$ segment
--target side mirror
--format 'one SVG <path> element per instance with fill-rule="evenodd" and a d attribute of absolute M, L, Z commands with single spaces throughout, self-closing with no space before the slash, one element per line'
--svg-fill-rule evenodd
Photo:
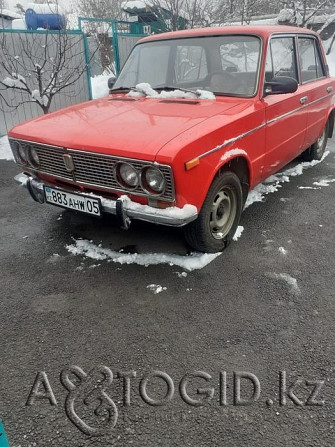
<path fill-rule="evenodd" d="M 110 91 L 113 87 L 116 81 L 116 77 L 112 76 L 114 77 L 110 77 L 108 80 L 108 87 Z"/>
<path fill-rule="evenodd" d="M 297 91 L 298 87 L 298 83 L 294 78 L 285 76 L 280 76 L 273 78 L 271 82 L 266 82 L 265 85 L 265 95 L 293 93 Z"/>

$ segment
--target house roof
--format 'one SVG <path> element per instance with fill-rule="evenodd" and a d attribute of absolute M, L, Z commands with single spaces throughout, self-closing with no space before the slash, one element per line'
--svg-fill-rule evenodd
<path fill-rule="evenodd" d="M 6 19 L 7 20 L 22 19 L 23 17 L 23 16 L 12 11 L 5 9 L 0 9 L 0 18 Z"/>
<path fill-rule="evenodd" d="M 121 4 L 122 9 L 126 12 L 133 13 L 138 13 L 143 11 L 147 11 L 151 9 L 157 9 L 158 6 L 164 10 L 169 11 L 172 7 L 164 0 L 160 0 L 160 2 L 156 3 L 152 0 L 129 0 L 127 1 L 123 1 Z M 187 13 L 181 9 L 179 9 L 178 14 L 181 18 L 188 19 Z"/>

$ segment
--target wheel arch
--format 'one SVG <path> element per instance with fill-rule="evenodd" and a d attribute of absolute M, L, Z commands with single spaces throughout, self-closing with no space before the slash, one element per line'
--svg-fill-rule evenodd
<path fill-rule="evenodd" d="M 212 183 L 223 171 L 230 171 L 236 174 L 239 179 L 241 183 L 243 194 L 243 199 L 245 204 L 250 187 L 251 181 L 251 168 L 249 160 L 243 155 L 238 155 L 240 156 L 233 157 L 228 160 L 225 160 L 223 164 L 218 167 L 213 178 Z"/>

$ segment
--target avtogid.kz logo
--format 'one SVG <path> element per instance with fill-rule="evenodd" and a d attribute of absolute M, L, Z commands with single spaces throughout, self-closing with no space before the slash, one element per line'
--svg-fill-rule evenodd
<path fill-rule="evenodd" d="M 118 420 L 118 410 L 113 400 L 110 396 L 113 380 L 121 380 L 122 396 L 117 399 L 119 405 L 125 410 L 130 407 L 132 398 L 140 397 L 141 401 L 152 407 L 167 407 L 175 399 L 177 392 L 185 405 L 196 407 L 204 407 L 209 404 L 216 404 L 221 407 L 234 406 L 249 406 L 263 403 L 268 407 L 285 406 L 289 404 L 297 407 L 310 406 L 323 406 L 325 402 L 322 397 L 324 380 L 308 380 L 302 377 L 293 377 L 289 380 L 285 371 L 280 371 L 277 378 L 278 388 L 274 396 L 264 396 L 259 379 L 252 372 L 234 371 L 230 374 L 225 371 L 220 371 L 218 375 L 213 376 L 203 371 L 197 371 L 185 374 L 176 384 L 170 375 L 162 371 L 154 371 L 137 378 L 137 371 L 117 372 L 114 378 L 112 372 L 107 366 L 99 366 L 93 369 L 87 374 L 78 365 L 64 368 L 60 376 L 60 380 L 67 392 L 65 403 L 65 411 L 70 421 L 85 435 L 97 437 L 110 435 Z M 38 372 L 26 404 L 31 407 L 38 400 L 47 400 L 53 406 L 57 406 L 57 401 L 47 376 L 46 372 Z M 7 443 L 2 445 L 0 437 L 0 447 L 7 447 Z M 156 392 L 152 387 L 152 383 L 156 383 Z M 157 382 L 160 390 L 157 395 Z M 135 390 L 139 393 L 139 396 L 135 396 Z"/>

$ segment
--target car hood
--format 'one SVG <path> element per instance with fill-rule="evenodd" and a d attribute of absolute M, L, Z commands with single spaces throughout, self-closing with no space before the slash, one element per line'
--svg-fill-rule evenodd
<path fill-rule="evenodd" d="M 153 161 L 158 152 L 170 141 L 184 132 L 215 115 L 223 114 L 238 105 L 235 97 L 227 100 L 198 100 L 143 98 L 129 98 L 122 95 L 109 97 L 92 101 L 64 109 L 27 122 L 17 126 L 9 133 L 10 137 L 23 139 L 51 145 L 133 158 L 138 158 Z"/>

